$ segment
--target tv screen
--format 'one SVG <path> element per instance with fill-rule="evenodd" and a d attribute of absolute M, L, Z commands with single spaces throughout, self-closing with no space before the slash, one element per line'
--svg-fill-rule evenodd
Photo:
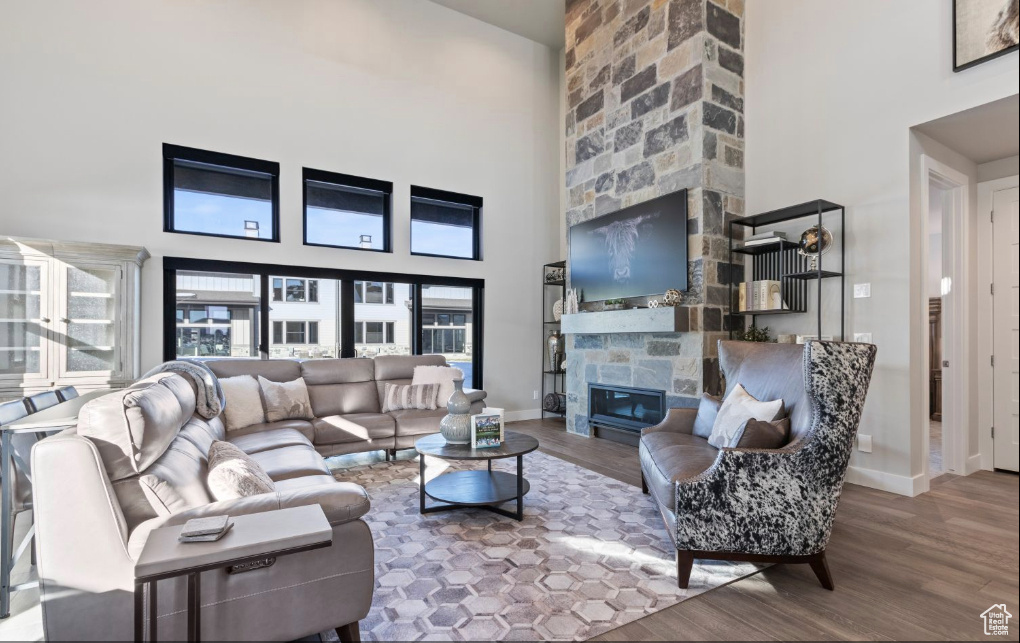
<path fill-rule="evenodd" d="M 688 286 L 687 248 L 687 190 L 681 190 L 572 226 L 569 233 L 570 248 L 569 265 L 571 286 L 587 301 L 658 295 L 671 288 L 686 290 Z"/>

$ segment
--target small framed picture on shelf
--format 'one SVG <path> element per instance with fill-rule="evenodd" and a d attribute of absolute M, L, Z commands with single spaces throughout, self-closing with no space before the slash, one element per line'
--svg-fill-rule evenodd
<path fill-rule="evenodd" d="M 502 444 L 504 437 L 503 409 L 487 407 L 481 413 L 472 416 L 471 445 L 474 449 L 487 448 L 498 448 Z"/>

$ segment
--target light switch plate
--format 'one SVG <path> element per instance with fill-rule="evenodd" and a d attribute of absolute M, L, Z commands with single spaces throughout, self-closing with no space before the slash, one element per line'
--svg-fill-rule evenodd
<path fill-rule="evenodd" d="M 870 435 L 858 434 L 858 447 L 859 451 L 867 453 L 872 453 L 872 436 Z"/>
<path fill-rule="evenodd" d="M 853 338 L 853 342 L 868 343 L 872 343 L 872 333 L 854 333 Z"/>
<path fill-rule="evenodd" d="M 854 298 L 871 298 L 871 283 L 861 283 L 859 284 L 854 284 Z"/>

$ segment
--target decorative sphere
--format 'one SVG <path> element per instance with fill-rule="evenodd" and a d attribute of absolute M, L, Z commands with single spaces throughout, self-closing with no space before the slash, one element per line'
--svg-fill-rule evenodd
<path fill-rule="evenodd" d="M 810 256 L 815 257 L 828 251 L 832 244 L 832 235 L 824 226 L 822 227 L 821 242 L 819 242 L 818 226 L 816 225 L 804 231 L 801 236 L 799 242 L 799 253 L 804 256 Z"/>
<path fill-rule="evenodd" d="M 670 289 L 665 292 L 662 303 L 668 306 L 679 306 L 682 300 L 682 295 L 678 289 Z"/>

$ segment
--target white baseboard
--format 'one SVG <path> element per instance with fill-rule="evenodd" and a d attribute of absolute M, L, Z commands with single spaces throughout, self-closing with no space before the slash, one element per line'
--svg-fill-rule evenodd
<path fill-rule="evenodd" d="M 851 466 L 847 471 L 846 482 L 910 497 L 916 496 L 926 491 L 928 486 L 923 474 L 911 477 L 892 474 L 880 471 Z"/>
<path fill-rule="evenodd" d="M 968 457 L 965 463 L 965 471 L 964 475 L 969 475 L 975 472 L 982 470 L 982 457 L 980 453 L 979 454 L 975 454 Z"/>
<path fill-rule="evenodd" d="M 504 415 L 504 422 L 510 422 L 540 419 L 542 414 L 542 409 L 526 409 L 528 410 L 510 411 L 506 411 Z"/>

